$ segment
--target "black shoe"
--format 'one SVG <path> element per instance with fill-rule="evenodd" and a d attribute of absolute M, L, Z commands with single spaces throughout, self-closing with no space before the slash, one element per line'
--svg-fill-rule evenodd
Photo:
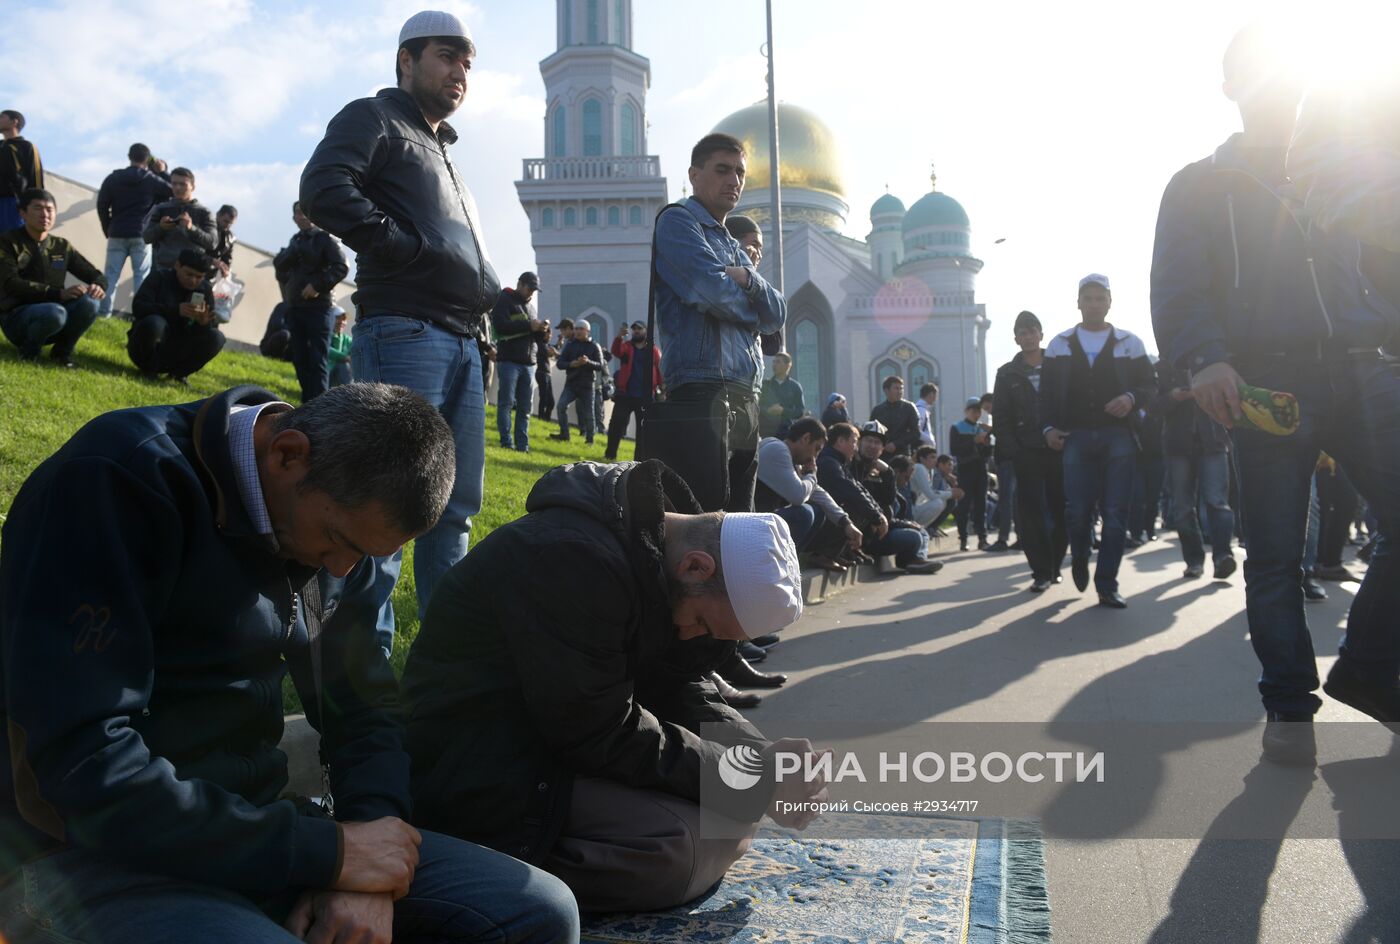
<path fill-rule="evenodd" d="M 1150 542 L 1158 540 L 1158 534 L 1154 531 L 1148 531 L 1146 535 L 1146 541 Z"/>
<path fill-rule="evenodd" d="M 26 362 L 32 362 L 37 361 L 41 352 L 40 347 L 29 345 L 19 348 L 19 360 Z"/>
<path fill-rule="evenodd" d="M 176 384 L 186 388 L 191 387 L 188 377 L 171 375 L 170 380 Z"/>
<path fill-rule="evenodd" d="M 1303 590 L 1306 602 L 1325 602 L 1328 598 L 1327 592 L 1317 580 L 1317 579 L 1311 576 L 1306 576 L 1303 581 Z"/>
<path fill-rule="evenodd" d="M 1378 536 L 1372 536 L 1362 548 L 1357 553 L 1357 559 L 1367 564 L 1371 562 Z"/>
<path fill-rule="evenodd" d="M 984 550 L 997 553 L 1005 552 L 1011 549 L 1005 541 L 999 540 L 998 541 L 982 549 Z"/>
<path fill-rule="evenodd" d="M 942 569 L 942 563 L 937 561 L 921 560 L 916 559 L 902 566 L 905 573 L 915 575 L 936 573 Z"/>
<path fill-rule="evenodd" d="M 1375 682 L 1362 676 L 1343 656 L 1333 666 L 1323 687 L 1324 692 L 1332 698 L 1350 706 L 1387 725 L 1395 725 L 1400 722 L 1400 683 L 1392 679 L 1388 684 Z"/>
<path fill-rule="evenodd" d="M 1190 580 L 1194 580 L 1202 578 L 1204 574 L 1204 569 L 1202 564 L 1193 564 L 1187 566 L 1183 575 L 1183 579 Z"/>
<path fill-rule="evenodd" d="M 1141 548 L 1144 542 L 1140 538 L 1134 537 L 1128 537 L 1125 541 L 1125 549 L 1130 550 Z"/>
<path fill-rule="evenodd" d="M 710 676 L 720 695 L 727 705 L 736 708 L 751 708 L 756 707 L 762 702 L 762 696 L 755 693 L 748 693 L 742 692 L 728 683 L 718 672 L 711 672 Z"/>
<path fill-rule="evenodd" d="M 1109 592 L 1099 592 L 1098 597 L 1098 605 L 1109 608 L 1118 609 L 1127 609 L 1127 603 L 1120 593 L 1114 591 Z"/>
<path fill-rule="evenodd" d="M 618 457 L 614 454 L 609 454 L 605 452 L 603 459 L 606 462 L 616 462 Z"/>
<path fill-rule="evenodd" d="M 1213 579 L 1218 580 L 1228 580 L 1229 577 L 1234 574 L 1237 568 L 1237 561 L 1232 557 L 1225 557 L 1215 562 L 1214 566 Z"/>
<path fill-rule="evenodd" d="M 1284 712 L 1269 710 L 1266 715 L 1266 722 L 1261 745 L 1264 758 L 1278 765 L 1309 767 L 1316 763 L 1316 751 L 1315 736 L 1312 716 L 1304 712 Z"/>
<path fill-rule="evenodd" d="M 1009 550 L 1014 552 L 1022 550 L 1022 542 L 1018 539 L 1009 545 Z"/>
<path fill-rule="evenodd" d="M 1072 562 L 1072 576 L 1075 586 L 1081 593 L 1085 591 L 1090 583 L 1089 562 L 1087 558 L 1075 558 Z"/>
<path fill-rule="evenodd" d="M 732 685 L 747 688 L 780 688 L 787 680 L 787 675 L 777 673 L 769 674 L 756 671 L 746 659 L 736 654 L 718 668 L 719 674 Z"/>
<path fill-rule="evenodd" d="M 548 440 L 567 442 L 570 438 L 569 434 L 565 433 L 554 433 L 547 436 Z"/>
<path fill-rule="evenodd" d="M 822 555 L 814 554 L 808 554 L 807 561 L 810 565 L 832 573 L 846 573 L 850 566 L 855 566 L 857 562 L 853 560 L 848 564 Z"/>
<path fill-rule="evenodd" d="M 1053 578 L 1053 583 L 1057 585 L 1063 583 L 1063 578 L 1062 573 L 1057 572 Z"/>
<path fill-rule="evenodd" d="M 508 450 L 513 448 L 512 444 L 507 441 L 502 441 L 500 444 L 501 447 Z"/>
<path fill-rule="evenodd" d="M 765 651 L 772 648 L 781 642 L 780 637 L 775 634 L 764 634 L 749 640 L 754 645 L 765 650 Z"/>
<path fill-rule="evenodd" d="M 852 548 L 849 552 L 850 559 L 856 565 L 863 564 L 872 566 L 876 564 L 876 559 L 864 551 Z"/>
<path fill-rule="evenodd" d="M 738 654 L 750 663 L 758 663 L 766 660 L 767 654 L 765 650 L 746 640 L 739 642 L 736 650 Z"/>
<path fill-rule="evenodd" d="M 594 444 L 594 438 L 588 436 L 585 440 L 585 444 L 591 445 Z"/>
<path fill-rule="evenodd" d="M 519 446 L 515 447 L 515 451 L 528 454 L 530 450 L 528 446 Z"/>
<path fill-rule="evenodd" d="M 965 537 L 959 539 L 959 550 L 964 552 L 968 550 L 968 541 Z"/>
<path fill-rule="evenodd" d="M 56 347 L 51 350 L 50 359 L 57 365 L 66 368 L 76 368 L 76 364 L 71 352 L 61 352 Z"/>
<path fill-rule="evenodd" d="M 1042 593 L 1049 589 L 1052 584 L 1052 580 L 1047 578 L 1036 578 L 1030 587 L 1028 592 L 1037 593 Z"/>
<path fill-rule="evenodd" d="M 1336 565 L 1320 566 L 1314 567 L 1314 576 L 1319 579 L 1338 582 L 1354 581 L 1359 582 L 1359 578 L 1348 570 L 1344 565 L 1338 564 Z"/>
<path fill-rule="evenodd" d="M 978 551 L 987 551 L 991 549 L 991 546 L 983 536 L 978 539 Z"/>

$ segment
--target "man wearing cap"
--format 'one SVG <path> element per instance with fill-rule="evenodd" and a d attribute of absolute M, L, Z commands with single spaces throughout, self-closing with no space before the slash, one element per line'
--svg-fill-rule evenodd
<path fill-rule="evenodd" d="M 1133 423 L 1137 409 L 1149 405 L 1156 391 L 1155 372 L 1140 338 L 1105 321 L 1112 302 L 1108 277 L 1094 272 L 1079 281 L 1078 305 L 1083 321 L 1053 338 L 1044 355 L 1040 396 L 1044 439 L 1050 449 L 1062 452 L 1067 506 L 1066 514 L 1075 586 L 1083 593 L 1090 581 L 1089 561 L 1096 503 L 1103 517 L 1102 537 L 1094 580 L 1100 605 L 1121 610 L 1127 605 L 1118 590 L 1117 574 L 1126 542 L 1127 515 L 1132 494 L 1138 445 Z"/>
<path fill-rule="evenodd" d="M 292 204 L 292 218 L 297 228 L 288 245 L 278 252 L 272 263 L 283 295 L 284 324 L 289 333 L 289 351 L 301 389 L 301 399 L 304 404 L 330 387 L 328 356 L 334 331 L 334 287 L 349 274 L 344 252 L 334 238 L 309 219 L 298 200 Z"/>
<path fill-rule="evenodd" d="M 876 502 L 889 526 L 886 535 L 865 546 L 865 551 L 872 555 L 893 554 L 897 566 L 910 574 L 937 573 L 942 567 L 941 563 L 927 559 L 928 534 L 919 524 L 902 514 L 898 498 L 897 478 L 893 469 L 882 457 L 887 454 L 888 433 L 877 419 L 862 425 L 857 450 L 850 463 L 850 472 Z M 912 516 L 912 507 L 907 514 Z"/>
<path fill-rule="evenodd" d="M 604 458 L 608 461 L 616 461 L 618 448 L 633 415 L 637 415 L 639 425 L 644 421 L 645 405 L 663 385 L 660 348 L 647 337 L 646 323 L 635 320 L 630 327 L 630 338 L 624 330 L 611 343 L 611 353 L 619 362 L 612 412 L 607 431 L 608 439 Z M 648 385 L 646 365 L 649 359 L 651 363 L 651 377 Z M 653 347 L 653 357 L 647 356 L 647 347 Z"/>
<path fill-rule="evenodd" d="M 1169 368 L 1188 370 L 1194 400 L 1212 419 L 1232 430 L 1248 550 L 1244 566 L 1250 641 L 1263 670 L 1257 684 L 1268 719 L 1263 744 L 1267 758 L 1309 765 L 1315 760 L 1311 720 L 1320 707 L 1318 670 L 1304 609 L 1302 566 L 1311 477 L 1320 450 L 1335 458 L 1378 517 L 1383 537 L 1353 603 L 1340 649 L 1323 688 L 1328 695 L 1383 722 L 1400 722 L 1400 555 L 1378 552 L 1400 529 L 1400 378 L 1378 349 L 1396 338 L 1400 315 L 1375 284 L 1373 247 L 1360 244 L 1317 189 L 1308 191 L 1310 214 L 1299 215 L 1300 184 L 1318 184 L 1307 162 L 1285 169 L 1285 152 L 1296 129 L 1309 142 L 1313 128 L 1294 129 L 1301 90 L 1296 71 L 1278 66 L 1293 61 L 1291 36 L 1262 24 L 1237 33 L 1224 56 L 1224 93 L 1238 108 L 1243 126 L 1209 156 L 1178 171 L 1164 191 L 1157 224 L 1151 287 L 1152 316 L 1158 345 Z M 1291 435 L 1275 435 L 1240 427 L 1240 383 L 1295 395 L 1301 424 Z M 1336 166 L 1349 188 L 1362 187 L 1379 164 L 1350 160 Z M 1366 141 L 1372 130 L 1363 125 L 1327 142 L 1342 153 Z M 1385 210 L 1374 191 L 1351 207 L 1368 215 Z M 1329 123 L 1357 117 L 1336 108 L 1324 113 Z"/>
<path fill-rule="evenodd" d="M 531 490 L 525 516 L 497 530 L 442 580 L 408 658 L 403 679 L 416 818 L 421 825 L 497 848 L 552 872 L 570 884 L 583 910 L 644 910 L 669 907 L 693 898 L 718 880 L 748 845 L 749 826 L 727 841 L 699 829 L 702 778 L 713 775 L 727 747 L 746 743 L 765 750 L 767 739 L 720 699 L 707 675 L 734 652 L 734 642 L 781 630 L 802 613 L 801 581 L 795 548 L 783 519 L 767 513 L 703 514 L 680 477 L 655 460 L 611 465 L 582 463 L 553 468 Z M 768 791 L 733 792 L 749 824 L 763 815 Z M 810 796 L 822 786 L 784 780 L 775 796 Z M 802 827 L 808 820 L 779 814 L 778 822 Z"/>
<path fill-rule="evenodd" d="M 427 10 L 408 18 L 399 35 L 394 86 L 349 104 L 332 120 L 302 174 L 300 200 L 308 215 L 357 253 L 353 369 L 356 379 L 401 385 L 417 391 L 437 407 L 451 426 L 457 451 L 457 472 L 452 497 L 439 523 L 414 543 L 415 582 L 421 618 L 437 580 L 467 552 L 472 517 L 480 511 L 484 478 L 485 381 L 476 336 L 502 289 L 485 250 L 474 200 L 447 152 L 459 135 L 446 120 L 463 103 L 476 50 L 467 28 L 452 14 Z M 381 590 L 386 604 L 399 572 L 400 557 L 380 562 Z M 381 642 L 392 645 L 392 610 L 386 606 L 381 623 Z"/>
<path fill-rule="evenodd" d="M 173 267 L 157 269 L 144 282 L 132 301 L 133 323 L 127 334 L 127 351 L 132 362 L 147 380 L 162 374 L 188 386 L 188 376 L 200 370 L 220 352 L 226 340 L 214 315 L 212 288 L 208 277 L 209 259 L 200 249 L 187 248 L 181 252 Z"/>
<path fill-rule="evenodd" d="M 520 275 L 514 288 L 507 287 L 503 289 L 491 312 L 491 323 L 496 345 L 496 369 L 499 380 L 497 403 L 497 426 L 502 448 L 529 452 L 528 428 L 532 407 L 532 378 L 536 361 L 536 337 L 538 332 L 546 329 L 545 323 L 531 316 L 530 303 L 539 289 L 539 276 L 531 270 Z M 512 414 L 514 414 L 514 433 L 512 437 Z"/>
<path fill-rule="evenodd" d="M 1018 535 L 1033 577 L 1030 592 L 1042 593 L 1058 580 L 1067 548 L 1064 486 L 1061 453 L 1048 447 L 1042 430 L 1040 395 L 1044 358 L 1042 325 L 1031 311 L 1021 311 L 1015 320 L 1013 331 L 1020 352 L 997 371 L 994 389 L 994 413 L 997 417 L 997 456 L 1012 461 L 1016 476 L 1015 505 L 1019 522 Z"/>

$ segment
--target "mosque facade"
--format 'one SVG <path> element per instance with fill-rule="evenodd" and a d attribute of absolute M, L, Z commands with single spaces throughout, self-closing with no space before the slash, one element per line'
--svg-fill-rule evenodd
<path fill-rule="evenodd" d="M 976 295 L 976 278 L 984 263 L 970 254 L 970 220 L 958 201 L 937 189 L 937 181 L 909 207 L 888 192 L 869 211 L 870 230 L 864 241 L 845 235 L 850 211 L 838 138 L 815 114 L 792 104 L 778 105 L 785 294 L 788 301 L 787 345 L 810 412 L 819 414 L 832 391 L 846 395 L 855 421 L 867 418 L 887 376 L 901 376 L 911 400 L 926 381 L 937 382 L 941 391 L 937 409 L 940 443 L 965 399 L 989 391 L 985 352 L 988 318 Z M 541 285 L 540 311 L 547 317 L 591 320 L 594 340 L 608 340 L 630 321 L 646 318 L 652 221 L 668 195 L 658 156 L 646 154 L 646 93 L 650 78 L 649 61 L 631 49 L 632 0 L 558 0 L 558 50 L 540 64 L 546 87 L 545 159 L 527 159 L 517 190 L 529 219 Z M 736 211 L 758 221 L 772 250 L 767 104 L 762 101 L 729 115 L 713 128 L 744 141 L 748 155 L 746 188 Z M 759 271 L 772 281 L 776 267 L 772 257 L 765 257 Z"/>

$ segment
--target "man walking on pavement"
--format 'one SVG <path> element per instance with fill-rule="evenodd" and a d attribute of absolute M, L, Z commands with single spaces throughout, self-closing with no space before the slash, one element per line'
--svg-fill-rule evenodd
<path fill-rule="evenodd" d="M 1324 231 L 1300 216 L 1284 162 L 1302 90 L 1293 75 L 1278 68 L 1279 37 L 1262 25 L 1238 33 L 1224 57 L 1225 93 L 1239 108 L 1243 127 L 1210 156 L 1179 171 L 1164 193 L 1158 219 L 1152 271 L 1152 315 L 1159 347 L 1170 366 L 1191 371 L 1190 392 L 1207 415 L 1232 430 L 1248 552 L 1244 566 L 1249 636 L 1263 669 L 1258 685 L 1268 720 L 1263 739 L 1264 756 L 1279 763 L 1310 765 L 1316 760 L 1311 720 L 1319 708 L 1317 667 L 1304 609 L 1302 560 L 1312 473 L 1320 450 L 1336 458 L 1379 518 L 1383 535 L 1396 534 L 1400 518 L 1400 378 L 1378 351 L 1400 329 L 1400 315 L 1363 273 L 1363 247 L 1352 234 Z M 1400 723 L 1400 637 L 1394 615 L 1400 608 L 1400 560 L 1383 536 L 1352 605 L 1338 657 L 1323 688 L 1330 696 L 1385 723 Z M 1241 383 L 1295 395 L 1301 423 L 1290 436 L 1241 428 Z"/>
<path fill-rule="evenodd" d="M 1045 441 L 1052 450 L 1063 451 L 1068 526 L 1074 583 L 1082 593 L 1090 581 L 1089 560 L 1095 504 L 1103 515 L 1103 532 L 1094 580 L 1100 605 L 1121 610 L 1127 604 L 1118 591 L 1117 575 L 1126 543 L 1126 528 L 1138 446 L 1132 424 L 1136 407 L 1147 405 L 1156 391 L 1153 368 L 1140 338 L 1105 321 L 1112 302 L 1108 277 L 1095 273 L 1080 279 L 1078 301 L 1083 322 L 1057 335 L 1045 350 L 1041 394 Z"/>
<path fill-rule="evenodd" d="M 357 253 L 353 369 L 356 379 L 401 385 L 420 393 L 439 409 L 453 431 L 457 465 L 453 491 L 440 521 L 414 543 L 414 567 L 420 619 L 438 579 L 467 553 L 472 517 L 480 511 L 484 478 L 485 403 L 481 359 L 475 335 L 501 290 L 484 246 L 475 202 L 447 152 L 459 135 L 446 120 L 464 103 L 476 48 L 466 27 L 452 14 L 426 10 L 409 18 L 400 32 L 395 68 L 396 86 L 348 104 L 331 122 L 302 175 L 301 201 L 309 216 Z M 387 602 L 398 575 L 401 557 L 379 559 L 381 598 Z M 391 645 L 394 622 L 386 607 L 380 621 L 381 643 Z"/>

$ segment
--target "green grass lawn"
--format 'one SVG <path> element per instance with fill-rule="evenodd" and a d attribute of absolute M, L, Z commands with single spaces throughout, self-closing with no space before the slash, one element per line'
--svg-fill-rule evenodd
<path fill-rule="evenodd" d="M 0 486 L 0 521 L 24 480 L 40 462 L 59 448 L 82 424 L 102 413 L 119 408 L 186 402 L 206 397 L 238 384 L 257 384 L 294 403 L 299 389 L 290 363 L 228 349 L 190 379 L 189 389 L 169 381 L 146 381 L 136 371 L 125 354 L 126 322 L 100 319 L 83 338 L 75 351 L 79 370 L 61 370 L 42 358 L 37 364 L 20 362 L 14 346 L 0 343 Z M 486 422 L 486 477 L 483 510 L 473 523 L 472 545 L 496 528 L 524 514 L 525 497 L 538 478 L 551 467 L 583 458 L 602 461 L 604 436 L 588 447 L 578 435 L 567 445 L 546 439 L 556 428 L 552 422 L 533 421 L 529 455 L 500 448 L 495 430 L 495 409 L 488 404 Z M 417 606 L 412 581 L 411 547 L 406 550 L 402 577 L 393 597 L 398 630 L 392 662 L 400 669 L 418 629 Z M 619 451 L 620 459 L 632 459 L 632 442 L 625 440 Z"/>

